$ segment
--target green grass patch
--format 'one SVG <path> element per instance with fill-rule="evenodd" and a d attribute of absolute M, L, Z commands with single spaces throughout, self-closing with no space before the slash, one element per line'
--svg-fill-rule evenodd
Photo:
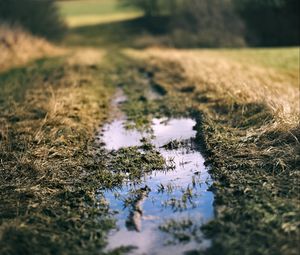
<path fill-rule="evenodd" d="M 283 71 L 298 71 L 299 67 L 299 61 L 300 47 L 292 47 L 290 48 L 263 48 L 241 49 L 223 50 L 219 50 L 215 51 L 216 54 L 220 54 L 230 58 L 241 62 L 247 64 L 251 64 Z"/>
<path fill-rule="evenodd" d="M 61 14 L 65 17 L 75 16 L 98 15 L 110 15 L 121 12 L 132 11 L 136 9 L 128 8 L 121 6 L 118 0 L 87 0 L 85 1 L 69 1 L 59 2 L 58 5 L 60 9 Z"/>
<path fill-rule="evenodd" d="M 69 26 L 74 27 L 85 25 L 100 24 L 113 22 L 125 20 L 135 18 L 140 16 L 143 14 L 135 8 L 122 6 L 118 0 L 88 0 L 86 1 L 70 1 L 58 2 L 59 9 L 62 16 L 66 19 Z"/>

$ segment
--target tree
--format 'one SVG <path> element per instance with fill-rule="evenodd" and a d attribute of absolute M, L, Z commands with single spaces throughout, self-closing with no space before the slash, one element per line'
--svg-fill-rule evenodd
<path fill-rule="evenodd" d="M 158 15 L 160 10 L 159 7 L 158 0 L 122 0 L 123 4 L 126 5 L 132 5 L 140 9 L 144 12 L 147 17 L 150 17 Z"/>
<path fill-rule="evenodd" d="M 245 22 L 247 27 L 247 40 L 254 45 L 276 46 L 283 45 L 299 45 L 299 19 L 300 1 L 298 0 L 235 0 L 235 4 L 237 11 Z"/>
<path fill-rule="evenodd" d="M 244 28 L 243 23 L 235 11 L 233 3 L 231 0 L 186 0 L 181 2 L 178 6 L 177 14 L 173 18 L 172 26 L 173 30 L 177 30 L 177 37 L 182 37 L 183 46 L 189 43 L 193 46 L 217 47 L 236 46 L 240 46 L 244 45 L 244 38 L 243 40 Z"/>
<path fill-rule="evenodd" d="M 143 10 L 148 17 L 159 16 L 163 16 L 166 22 L 154 25 L 167 27 L 168 32 L 173 35 L 173 41 L 175 45 L 184 47 L 207 46 L 213 47 L 220 46 L 241 46 L 245 43 L 256 46 L 270 46 L 293 45 L 299 45 L 299 20 L 300 0 L 120 0 Z"/>
<path fill-rule="evenodd" d="M 16 23 L 20 25 L 34 34 L 45 37 L 49 39 L 59 39 L 63 34 L 66 28 L 61 18 L 60 18 L 58 10 L 54 0 L 0 0 L 0 20 L 1 20 L 7 23 Z"/>

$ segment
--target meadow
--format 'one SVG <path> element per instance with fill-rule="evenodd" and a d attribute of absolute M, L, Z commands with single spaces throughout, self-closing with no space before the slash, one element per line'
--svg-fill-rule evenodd
<path fill-rule="evenodd" d="M 128 19 L 136 18 L 142 16 L 142 13 L 138 10 L 131 7 L 126 7 L 122 6 L 118 0 L 89 0 L 85 1 L 66 1 L 57 3 L 59 6 L 61 13 L 66 19 L 68 25 L 72 27 L 105 23 L 112 22 L 120 21 Z"/>
<path fill-rule="evenodd" d="M 102 127 L 115 119 L 121 110 L 130 122 L 129 127 L 144 131 L 148 129 L 153 118 L 189 117 L 195 119 L 196 142 L 205 158 L 212 180 L 211 190 L 214 195 L 214 218 L 205 225 L 172 223 L 165 228 L 174 234 L 177 243 L 196 240 L 199 229 L 211 242 L 211 246 L 204 250 L 194 247 L 190 254 L 266 255 L 271 254 L 297 255 L 299 250 L 299 153 L 300 145 L 299 118 L 300 114 L 299 69 L 299 47 L 271 48 L 233 48 L 211 49 L 190 48 L 180 49 L 172 47 L 169 36 L 165 32 L 161 18 L 150 24 L 142 17 L 142 13 L 134 8 L 121 6 L 114 0 L 59 1 L 60 11 L 69 26 L 69 30 L 62 42 L 54 44 L 33 36 L 17 27 L 2 25 L 0 29 L 4 39 L 0 42 L 0 170 L 0 253 L 5 255 L 24 254 L 130 254 L 131 247 L 119 247 L 113 250 L 106 250 L 110 231 L 116 229 L 116 221 L 103 194 L 107 190 L 114 190 L 122 186 L 129 176 L 132 181 L 143 183 L 143 174 L 166 168 L 162 157 L 147 140 L 140 146 L 108 152 L 98 137 Z M 117 111 L 112 103 L 115 95 L 120 90 L 124 92 L 128 100 L 120 105 Z M 133 199 L 125 202 L 134 208 L 141 200 Z M 154 88 L 158 96 L 151 98 L 148 92 Z M 161 24 L 162 32 L 152 29 L 156 24 Z"/>

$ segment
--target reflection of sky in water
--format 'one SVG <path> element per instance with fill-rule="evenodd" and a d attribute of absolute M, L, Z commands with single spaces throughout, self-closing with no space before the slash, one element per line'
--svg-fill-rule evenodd
<path fill-rule="evenodd" d="M 132 146 L 141 145 L 140 139 L 144 136 L 139 132 L 137 131 L 132 129 L 128 130 L 123 127 L 123 125 L 124 121 L 120 120 L 116 120 L 111 123 L 104 126 L 103 131 L 103 141 L 105 142 L 107 150 L 116 150 L 122 147 L 128 147 Z"/>
<path fill-rule="evenodd" d="M 158 230 L 158 226 L 166 220 L 173 219 L 190 219 L 198 225 L 209 220 L 213 217 L 213 196 L 212 192 L 207 191 L 210 181 L 210 177 L 204 165 L 204 159 L 200 153 L 190 148 L 181 148 L 174 150 L 167 150 L 159 147 L 173 140 L 184 140 L 194 138 L 197 132 L 192 129 L 196 123 L 193 119 L 182 118 L 167 120 L 154 119 L 152 127 L 154 134 L 152 142 L 160 152 L 167 160 L 172 159 L 176 166 L 175 170 L 165 172 L 163 171 L 154 171 L 150 174 L 145 176 L 143 180 L 140 184 L 126 183 L 122 188 L 111 191 L 107 191 L 103 194 L 109 202 L 111 211 L 116 211 L 117 224 L 118 230 L 112 231 L 109 237 L 109 249 L 130 245 L 140 247 L 131 254 L 181 254 L 185 251 L 197 248 L 204 248 L 209 246 L 209 241 L 205 240 L 200 244 L 193 241 L 186 244 L 164 245 L 167 240 L 170 240 L 170 236 Z M 148 135 L 142 134 L 135 130 L 126 130 L 123 126 L 123 121 L 117 120 L 105 126 L 103 133 L 103 140 L 108 150 L 131 146 L 140 145 L 140 139 Z M 144 201 L 142 205 L 143 213 L 141 221 L 141 228 L 140 232 L 127 230 L 125 222 L 130 212 L 130 208 L 124 208 L 124 199 L 128 198 L 132 191 L 145 187 L 146 185 L 151 189 Z M 182 203 L 182 198 L 188 189 L 191 191 L 186 203 Z M 164 189 L 160 188 L 162 183 Z"/>

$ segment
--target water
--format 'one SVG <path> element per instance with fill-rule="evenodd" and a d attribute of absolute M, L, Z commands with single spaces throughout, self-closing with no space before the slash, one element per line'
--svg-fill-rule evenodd
<path fill-rule="evenodd" d="M 213 194 L 208 189 L 211 182 L 210 177 L 204 164 L 204 159 L 193 142 L 197 132 L 192 128 L 196 125 L 195 120 L 188 118 L 180 118 L 176 119 L 153 119 L 152 127 L 153 133 L 142 133 L 133 129 L 127 130 L 124 126 L 124 120 L 116 120 L 104 126 L 102 139 L 106 146 L 106 150 L 115 150 L 125 147 L 141 145 L 141 138 L 147 137 L 166 160 L 170 160 L 176 169 L 169 171 L 155 171 L 144 176 L 142 181 L 138 183 L 126 182 L 121 189 L 104 191 L 104 195 L 110 206 L 110 210 L 115 213 L 117 221 L 117 229 L 112 231 L 109 236 L 108 250 L 112 250 L 121 246 L 133 246 L 137 247 L 129 254 L 145 254 L 149 255 L 162 254 L 182 254 L 187 251 L 205 249 L 210 245 L 209 240 L 205 240 L 199 230 L 200 225 L 213 218 Z M 185 229 L 170 231 L 185 236 L 185 242 L 180 241 L 171 234 L 161 230 L 158 226 L 163 226 L 173 220 L 177 222 L 193 222 L 193 224 L 185 224 Z M 170 150 L 161 147 L 173 140 L 184 141 L 184 146 Z M 135 198 L 134 206 L 124 206 L 124 200 L 131 197 Z M 194 225 L 197 230 L 193 237 L 189 233 Z"/>

